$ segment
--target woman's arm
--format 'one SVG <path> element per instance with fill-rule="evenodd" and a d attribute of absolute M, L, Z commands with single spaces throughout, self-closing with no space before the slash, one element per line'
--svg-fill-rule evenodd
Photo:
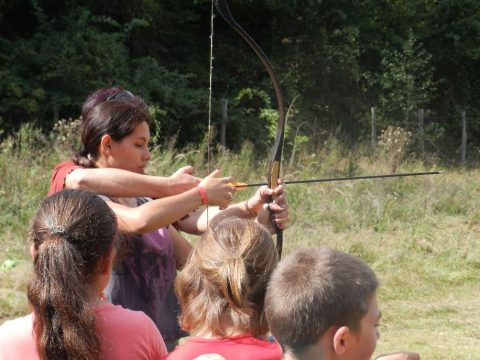
<path fill-rule="evenodd" d="M 201 179 L 193 176 L 193 168 L 190 166 L 185 166 L 176 171 L 174 174 L 168 177 L 164 177 L 139 174 L 125 170 L 114 168 L 78 168 L 69 173 L 65 179 L 65 187 L 72 189 L 82 189 L 114 197 L 137 197 L 142 196 L 154 198 L 176 195 L 193 188 L 199 184 Z"/>
<path fill-rule="evenodd" d="M 202 205 L 202 196 L 198 188 L 203 188 L 207 195 L 209 205 L 216 205 L 222 207 L 226 207 L 231 200 L 232 196 L 231 194 L 235 192 L 235 188 L 230 183 L 231 177 L 219 178 L 215 177 L 220 174 L 219 170 L 215 170 L 200 182 L 199 186 L 177 195 L 151 201 L 143 204 L 137 207 L 130 207 L 110 201 L 107 202 L 117 216 L 120 231 L 128 233 L 144 233 L 152 231 L 175 222 Z"/>
<path fill-rule="evenodd" d="M 191 234 L 202 234 L 210 223 L 219 221 L 226 217 L 255 218 L 260 223 L 268 228 L 273 232 L 272 220 L 281 228 L 285 230 L 288 226 L 288 204 L 286 197 L 285 186 L 280 178 L 279 180 L 279 186 L 272 190 L 265 186 L 260 187 L 257 191 L 254 196 L 247 200 L 229 206 L 223 210 L 217 207 L 209 207 L 206 209 L 199 209 L 189 215 L 188 217 L 177 222 L 179 229 Z M 273 196 L 275 200 L 267 208 L 266 203 L 270 196 Z"/>
<path fill-rule="evenodd" d="M 172 225 L 168 229 L 173 242 L 174 253 L 176 264 L 177 270 L 181 270 L 185 264 L 192 250 L 192 246 Z"/>
<path fill-rule="evenodd" d="M 188 215 L 187 217 L 177 221 L 176 224 L 178 225 L 178 229 L 187 233 L 197 235 L 202 234 L 213 221 L 219 221 L 226 217 L 231 217 L 252 218 L 255 216 L 245 211 L 245 201 L 228 206 L 226 209 L 222 210 L 218 207 L 210 206 L 205 209 L 198 209 Z"/>

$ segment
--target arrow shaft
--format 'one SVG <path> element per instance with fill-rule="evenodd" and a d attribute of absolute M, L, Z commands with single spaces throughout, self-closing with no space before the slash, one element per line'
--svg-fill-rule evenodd
<path fill-rule="evenodd" d="M 367 179 L 388 178 L 399 177 L 422 176 L 440 174 L 443 172 L 441 171 L 435 171 L 431 172 L 424 172 L 404 173 L 394 174 L 372 175 L 358 176 L 348 177 L 326 178 L 317 179 L 297 180 L 284 181 L 285 184 L 297 184 L 310 183 L 331 182 L 338 181 L 361 180 Z M 258 183 L 250 184 L 238 183 L 234 186 L 238 188 L 251 187 L 256 187 L 260 186 L 267 185 L 267 183 Z"/>

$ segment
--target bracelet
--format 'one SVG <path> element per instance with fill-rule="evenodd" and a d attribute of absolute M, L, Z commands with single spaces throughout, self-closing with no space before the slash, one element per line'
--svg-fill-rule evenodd
<path fill-rule="evenodd" d="M 207 205 L 208 203 L 208 196 L 205 189 L 203 187 L 197 186 L 197 191 L 199 192 L 201 199 L 202 205 Z"/>
<path fill-rule="evenodd" d="M 252 217 L 256 217 L 257 215 L 254 210 L 253 208 L 249 207 L 248 202 L 248 200 L 246 200 L 244 204 L 245 208 L 245 212 L 251 216 Z"/>

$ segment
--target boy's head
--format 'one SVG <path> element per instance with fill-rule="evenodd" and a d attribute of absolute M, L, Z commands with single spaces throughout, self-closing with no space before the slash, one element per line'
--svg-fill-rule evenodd
<path fill-rule="evenodd" d="M 306 358 L 314 355 L 322 359 L 352 359 L 363 360 L 369 359 L 375 348 L 378 335 L 377 327 L 380 316 L 376 301 L 376 293 L 378 281 L 373 271 L 358 258 L 329 248 L 309 248 L 295 251 L 281 261 L 272 276 L 268 287 L 265 304 L 266 315 L 273 335 L 281 345 L 287 357 Z"/>

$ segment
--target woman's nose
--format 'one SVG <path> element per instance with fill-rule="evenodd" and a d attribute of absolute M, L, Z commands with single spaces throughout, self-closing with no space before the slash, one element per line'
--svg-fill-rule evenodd
<path fill-rule="evenodd" d="M 150 151 L 148 147 L 146 147 L 146 148 L 143 155 L 144 160 L 149 160 L 151 159 L 151 155 Z"/>

